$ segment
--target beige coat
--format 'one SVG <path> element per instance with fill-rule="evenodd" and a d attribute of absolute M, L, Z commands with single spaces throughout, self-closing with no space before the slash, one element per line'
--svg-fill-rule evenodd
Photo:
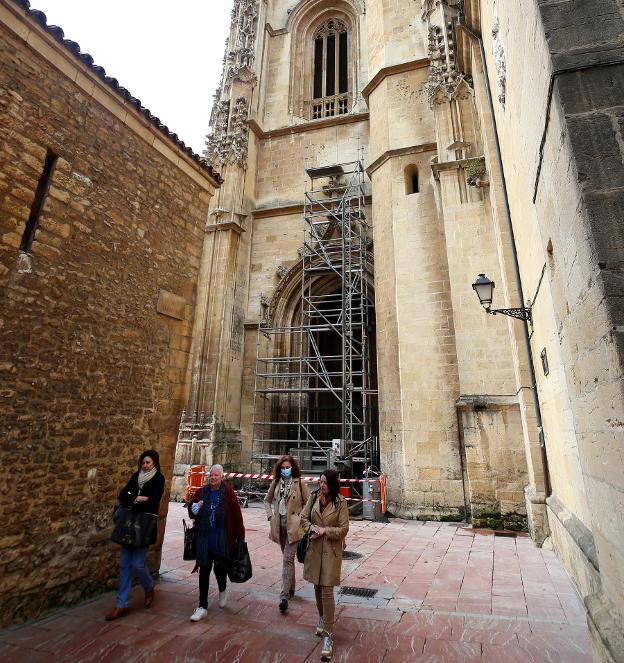
<path fill-rule="evenodd" d="M 288 540 L 290 544 L 299 541 L 303 534 L 300 521 L 301 512 L 309 497 L 310 493 L 308 486 L 298 478 L 293 478 L 290 492 L 287 501 L 287 510 L 286 517 Z M 272 482 L 264 502 L 267 517 L 270 521 L 270 527 L 269 538 L 276 543 L 280 543 L 279 487 L 282 480 L 281 478 Z"/>
<path fill-rule="evenodd" d="M 311 497 L 301 515 L 302 530 L 306 533 L 312 524 L 326 528 L 325 535 L 315 539 L 311 539 L 304 563 L 304 578 L 315 585 L 334 586 L 340 585 L 343 545 L 349 529 L 349 516 L 347 502 L 343 496 L 339 494 L 337 506 L 330 502 L 321 514 L 319 499 L 314 500 L 314 496 Z"/>

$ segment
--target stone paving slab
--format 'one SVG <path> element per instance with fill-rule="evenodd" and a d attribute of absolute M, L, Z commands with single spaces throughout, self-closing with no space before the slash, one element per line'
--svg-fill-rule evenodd
<path fill-rule="evenodd" d="M 590 644 L 583 606 L 560 562 L 551 551 L 538 549 L 527 536 L 505 537 L 456 525 L 392 519 L 388 524 L 352 520 L 346 549 L 362 556 L 343 561 L 343 586 L 378 590 L 372 599 L 338 594 L 334 661 L 369 663 L 591 663 Z M 171 503 L 155 603 L 148 611 L 142 607 L 142 589 L 133 589 L 130 615 L 113 623 L 102 620 L 114 604 L 113 593 L 72 608 L 61 610 L 42 620 L 0 631 L 0 659 L 17 663 L 61 662 L 196 663 L 291 663 L 320 660 L 320 639 L 313 634 L 317 618 L 312 587 L 302 579 L 302 565 L 296 564 L 296 593 L 285 616 L 278 612 L 281 559 L 279 547 L 268 540 L 268 526 L 263 508 L 251 507 L 243 511 L 254 572 L 252 580 L 242 585 L 231 585 L 226 609 L 218 609 L 213 578 L 209 594 L 209 618 L 194 624 L 188 620 L 197 602 L 197 576 L 191 574 L 193 563 L 181 561 L 183 507 Z"/>

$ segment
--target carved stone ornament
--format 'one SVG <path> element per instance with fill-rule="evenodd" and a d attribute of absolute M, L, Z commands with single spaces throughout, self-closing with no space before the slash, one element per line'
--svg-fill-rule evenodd
<path fill-rule="evenodd" d="M 276 270 L 276 274 L 280 280 L 284 278 L 289 270 L 283 265 L 279 265 Z"/>
<path fill-rule="evenodd" d="M 207 136 L 206 148 L 204 155 L 209 162 L 217 166 L 232 163 L 245 168 L 247 159 L 249 130 L 247 123 L 248 117 L 248 103 L 245 97 L 238 97 L 235 103 L 230 116 L 230 104 L 229 100 L 220 101 L 213 111 L 213 132 Z"/>
<path fill-rule="evenodd" d="M 496 5 L 494 5 L 493 30 L 492 28 L 493 46 L 492 46 L 498 93 L 498 100 L 504 107 L 506 98 L 506 57 L 501 35 L 500 30 L 500 25 L 496 9 Z"/>
<path fill-rule="evenodd" d="M 224 69 L 222 93 L 230 89 L 233 80 L 240 80 L 255 85 L 257 81 L 255 73 L 255 49 L 257 32 L 258 0 L 236 0 L 232 12 L 232 19 L 230 35 L 230 42 L 233 46 L 233 50 L 230 50 L 226 58 L 226 65 Z"/>
<path fill-rule="evenodd" d="M 447 50 L 442 30 L 438 25 L 429 29 L 429 42 L 428 55 L 430 59 L 429 76 L 425 86 L 430 104 L 434 103 L 436 95 L 440 92 L 448 99 L 452 98 L 457 88 L 464 77 L 456 68 L 454 52 Z"/>
<path fill-rule="evenodd" d="M 321 26 L 317 30 L 314 35 L 314 39 L 315 39 L 339 35 L 348 31 L 346 24 L 338 18 L 332 18 L 327 21 Z"/>
<path fill-rule="evenodd" d="M 268 296 L 261 292 L 260 297 L 261 315 L 260 326 L 265 327 L 269 326 L 271 317 L 270 312 L 271 300 Z"/>
<path fill-rule="evenodd" d="M 204 437 L 212 432 L 214 425 L 214 416 L 212 413 L 202 412 L 196 410 L 192 411 L 183 410 L 180 421 L 179 429 L 179 433 L 189 440 L 197 436 L 198 432 L 204 433 Z"/>
<path fill-rule="evenodd" d="M 255 52 L 257 32 L 258 0 L 234 0 L 231 18 L 230 37 L 226 41 L 220 85 L 214 96 L 214 102 L 210 124 L 212 130 L 207 139 L 205 157 L 211 164 L 218 166 L 230 162 L 245 167 L 248 147 L 248 104 L 245 97 L 237 97 L 230 114 L 230 102 L 229 95 L 233 81 L 237 80 L 255 86 L 257 82 L 255 71 Z"/>
<path fill-rule="evenodd" d="M 247 123 L 248 117 L 248 104 L 245 97 L 239 97 L 236 101 L 231 118 L 229 135 L 231 148 L 231 161 L 243 167 L 246 163 L 248 148 L 249 127 Z"/>
<path fill-rule="evenodd" d="M 428 79 L 425 86 L 431 106 L 437 102 L 452 99 L 460 84 L 464 79 L 464 75 L 457 69 L 454 36 L 453 21 L 456 17 L 461 6 L 460 0 L 426 0 L 423 4 L 423 19 L 429 23 L 427 49 L 430 62 Z M 441 6 L 444 10 L 442 15 L 433 17 L 432 13 L 435 8 Z"/>
<path fill-rule="evenodd" d="M 227 142 L 228 133 L 229 111 L 229 100 L 224 100 L 216 103 L 213 109 L 211 121 L 213 129 L 211 134 L 207 136 L 206 149 L 204 153 L 207 160 L 214 165 L 226 163 L 229 155 L 229 150 Z"/>
<path fill-rule="evenodd" d="M 423 21 L 427 21 L 428 17 L 435 9 L 441 5 L 444 5 L 450 8 L 456 8 L 461 9 L 462 4 L 462 0 L 422 0 L 421 9 L 421 17 Z"/>

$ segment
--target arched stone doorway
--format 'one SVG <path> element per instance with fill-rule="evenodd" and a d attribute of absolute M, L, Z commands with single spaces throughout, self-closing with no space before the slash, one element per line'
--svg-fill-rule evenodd
<path fill-rule="evenodd" d="M 343 413 L 340 398 L 345 378 L 340 334 L 338 330 L 343 309 L 340 279 L 325 275 L 302 282 L 301 261 L 287 272 L 270 303 L 264 327 L 259 332 L 252 459 L 256 462 L 256 469 L 268 470 L 276 456 L 296 450 L 305 469 L 317 472 L 342 457 L 340 464 L 336 463 L 346 475 L 361 476 L 366 467 L 379 466 L 377 376 L 374 295 L 372 271 L 366 273 L 368 298 L 366 303 L 368 323 L 362 333 L 367 348 L 362 355 L 352 358 L 351 365 L 353 425 L 347 449 L 344 443 Z M 310 329 L 302 328 L 302 289 L 317 303 L 319 324 Z M 325 455 L 333 442 L 337 451 L 329 460 Z"/>

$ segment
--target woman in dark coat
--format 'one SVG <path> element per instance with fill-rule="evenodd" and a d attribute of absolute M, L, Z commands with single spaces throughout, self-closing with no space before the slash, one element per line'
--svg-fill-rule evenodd
<path fill-rule="evenodd" d="M 220 608 L 225 607 L 227 594 L 227 571 L 229 560 L 234 557 L 236 541 L 245 541 L 245 532 L 241 510 L 236 495 L 231 487 L 223 483 L 223 469 L 221 465 L 213 465 L 210 470 L 208 484 L 197 491 L 188 507 L 189 516 L 195 520 L 196 534 L 196 561 L 199 568 L 199 604 L 191 616 L 191 622 L 199 621 L 207 616 L 209 577 L 213 564 L 219 592 L 218 604 Z"/>
<path fill-rule="evenodd" d="M 131 509 L 135 512 L 142 512 L 158 514 L 161 500 L 164 490 L 165 481 L 160 469 L 158 452 L 154 450 L 146 450 L 140 455 L 138 471 L 133 474 L 128 482 L 119 494 L 118 500 L 121 505 Z M 121 545 L 119 590 L 117 596 L 115 609 L 105 617 L 108 622 L 122 617 L 128 613 L 128 604 L 132 581 L 132 574 L 133 570 L 145 592 L 144 607 L 149 608 L 154 600 L 154 583 L 148 568 L 144 564 L 149 545 L 156 543 L 157 532 L 155 528 L 147 547 L 137 548 Z"/>

